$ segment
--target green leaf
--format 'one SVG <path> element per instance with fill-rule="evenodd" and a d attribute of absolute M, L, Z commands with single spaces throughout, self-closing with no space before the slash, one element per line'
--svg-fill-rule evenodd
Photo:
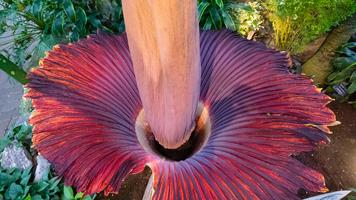
<path fill-rule="evenodd" d="M 210 4 L 209 2 L 200 2 L 198 6 L 199 17 L 199 21 L 201 21 L 203 16 L 204 15 L 207 8 Z"/>
<path fill-rule="evenodd" d="M 74 198 L 73 194 L 73 190 L 72 187 L 68 186 L 64 186 L 63 191 L 64 196 L 65 198 L 70 200 Z"/>
<path fill-rule="evenodd" d="M 9 174 L 1 172 L 0 175 L 0 185 L 6 185 L 4 186 L 8 185 L 13 182 L 16 181 L 16 178 L 12 176 Z"/>
<path fill-rule="evenodd" d="M 41 192 L 45 190 L 49 185 L 50 184 L 44 181 L 39 181 L 41 182 L 37 182 L 35 185 L 35 189 L 37 192 Z"/>
<path fill-rule="evenodd" d="M 5 148 L 7 146 L 12 142 L 6 137 L 4 137 L 0 139 L 0 152 L 2 152 Z"/>
<path fill-rule="evenodd" d="M 26 200 L 32 200 L 31 197 L 31 196 L 32 195 L 28 194 L 25 199 Z"/>
<path fill-rule="evenodd" d="M 356 81 L 352 82 L 348 87 L 347 90 L 348 94 L 352 94 L 356 92 Z"/>
<path fill-rule="evenodd" d="M 29 193 L 28 195 L 29 189 L 30 191 L 31 186 L 25 186 L 23 194 L 23 196 L 21 197 L 26 198 L 31 195 Z"/>
<path fill-rule="evenodd" d="M 212 22 L 211 22 L 210 18 L 206 18 L 208 19 L 205 21 L 204 27 L 203 25 L 203 30 L 210 30 L 212 26 Z"/>
<path fill-rule="evenodd" d="M 57 177 L 55 177 L 49 180 L 50 187 L 49 188 L 50 192 L 51 190 L 55 190 L 56 187 L 57 189 L 59 182 L 60 184 L 61 179 Z"/>
<path fill-rule="evenodd" d="M 76 15 L 75 10 L 73 4 L 71 0 L 63 0 L 63 5 L 66 15 L 70 18 L 72 22 L 75 22 L 76 20 Z"/>
<path fill-rule="evenodd" d="M 33 196 L 32 195 L 32 200 L 43 200 L 41 196 L 42 195 L 37 194 Z"/>
<path fill-rule="evenodd" d="M 80 199 L 83 197 L 84 193 L 82 192 L 80 192 L 76 194 L 74 198 L 75 200 Z"/>
<path fill-rule="evenodd" d="M 86 29 L 85 28 L 85 27 L 87 23 L 87 17 L 86 13 L 83 9 L 79 7 L 76 12 L 77 14 L 77 20 L 76 24 L 78 28 L 80 31 L 81 33 L 82 31 L 84 35 L 86 33 L 84 33 Z"/>
<path fill-rule="evenodd" d="M 223 0 L 215 0 L 216 6 L 217 4 L 220 8 L 221 10 L 224 6 L 224 4 Z"/>
<path fill-rule="evenodd" d="M 341 70 L 347 67 L 353 63 L 356 62 L 356 56 L 355 58 L 351 57 L 337 57 L 339 58 L 335 58 L 332 63 L 336 71 L 337 70 Z"/>
<path fill-rule="evenodd" d="M 24 84 L 28 83 L 28 79 L 26 77 L 27 73 L 19 67 L 4 56 L 0 54 L 0 70 L 2 70 L 10 76 L 22 84 Z"/>
<path fill-rule="evenodd" d="M 221 10 L 224 23 L 227 28 L 234 31 L 236 30 L 236 26 L 230 14 L 227 12 L 223 10 Z"/>
<path fill-rule="evenodd" d="M 32 128 L 30 126 L 22 125 L 21 124 L 20 129 L 15 135 L 17 140 L 21 142 L 25 140 L 28 135 L 31 134 L 32 130 Z"/>
<path fill-rule="evenodd" d="M 217 9 L 215 8 L 211 8 L 213 9 L 210 9 L 209 13 L 212 20 L 212 22 L 215 28 L 217 29 L 221 29 L 222 27 L 222 20 L 220 15 Z"/>
<path fill-rule="evenodd" d="M 19 185 L 15 183 L 12 183 L 5 193 L 5 199 L 12 199 L 12 200 L 17 198 L 20 197 L 23 191 L 22 187 Z"/>
<path fill-rule="evenodd" d="M 59 35 L 63 33 L 64 33 L 64 16 L 63 12 L 59 12 L 56 16 L 52 24 L 51 29 L 51 33 L 55 35 Z"/>
<path fill-rule="evenodd" d="M 352 82 L 356 81 L 356 71 L 355 71 L 351 74 L 350 79 L 351 83 Z"/>
<path fill-rule="evenodd" d="M 28 175 L 24 177 L 21 177 L 21 179 L 20 183 L 22 186 L 26 186 L 28 183 L 30 179 L 31 175 Z"/>
<path fill-rule="evenodd" d="M 21 173 L 22 175 L 21 169 L 15 168 L 12 170 L 11 171 L 11 176 L 15 178 L 17 180 L 21 178 Z"/>
<path fill-rule="evenodd" d="M 339 72 L 340 71 L 338 71 L 331 73 L 327 78 L 327 82 L 330 82 L 335 79 L 335 78 Z"/>
<path fill-rule="evenodd" d="M 79 39 L 79 32 L 77 26 L 76 28 L 75 26 L 70 34 L 70 38 L 72 42 L 78 41 Z"/>
<path fill-rule="evenodd" d="M 31 9 L 32 13 L 35 17 L 40 19 L 41 18 L 42 6 L 43 8 L 42 0 L 35 0 L 32 5 Z"/>
<path fill-rule="evenodd" d="M 101 28 L 102 26 L 101 21 L 98 19 L 97 18 L 95 14 L 91 15 L 88 17 L 88 19 L 89 23 L 95 28 Z"/>

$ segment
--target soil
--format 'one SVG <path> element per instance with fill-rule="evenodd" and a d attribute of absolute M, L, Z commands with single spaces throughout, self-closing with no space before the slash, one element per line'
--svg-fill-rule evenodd
<path fill-rule="evenodd" d="M 319 147 L 314 151 L 300 154 L 297 158 L 306 165 L 323 173 L 325 177 L 326 185 L 330 191 L 336 191 L 344 189 L 356 188 L 356 109 L 350 105 L 333 102 L 330 106 L 337 116 L 337 120 L 343 124 L 331 128 L 333 132 L 330 136 L 331 142 L 330 144 Z M 145 190 L 145 188 L 151 173 L 148 168 L 142 173 L 130 176 L 125 182 L 117 195 L 110 195 L 107 197 L 100 193 L 96 199 L 103 200 L 141 200 Z M 300 197 L 303 198 L 316 195 L 316 193 L 311 193 L 301 190 L 300 193 Z"/>

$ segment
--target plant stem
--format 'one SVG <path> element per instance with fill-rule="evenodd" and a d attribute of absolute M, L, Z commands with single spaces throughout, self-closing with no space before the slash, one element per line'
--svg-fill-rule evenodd
<path fill-rule="evenodd" d="M 200 86 L 200 64 L 199 31 L 197 15 L 196 1 L 186 0 L 123 0 L 122 2 L 128 40 L 137 84 L 143 106 L 145 119 L 158 142 L 166 148 L 171 149 L 177 148 L 183 144 L 189 139 L 194 123 L 199 98 Z"/>
<path fill-rule="evenodd" d="M 0 54 L 0 69 L 7 73 L 10 76 L 22 84 L 24 84 L 28 83 L 28 79 L 26 77 L 27 73 L 19 67 L 4 56 Z"/>

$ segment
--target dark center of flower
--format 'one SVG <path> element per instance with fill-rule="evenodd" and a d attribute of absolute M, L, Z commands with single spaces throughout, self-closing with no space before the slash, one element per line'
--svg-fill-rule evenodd
<path fill-rule="evenodd" d="M 187 142 L 175 149 L 167 149 L 162 146 L 156 139 L 149 126 L 144 120 L 144 111 L 142 110 L 139 114 L 136 120 L 136 134 L 140 143 L 146 151 L 154 154 L 159 156 L 164 159 L 173 161 L 177 161 L 184 160 L 190 157 L 202 149 L 202 148 L 206 143 L 210 134 L 211 125 L 210 120 L 209 114 L 207 108 L 200 104 L 199 103 L 197 115 L 195 122 L 195 126 L 191 133 L 190 137 Z"/>

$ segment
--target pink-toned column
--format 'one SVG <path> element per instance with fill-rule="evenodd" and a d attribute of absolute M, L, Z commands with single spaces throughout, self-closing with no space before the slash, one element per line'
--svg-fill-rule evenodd
<path fill-rule="evenodd" d="M 123 0 L 122 2 L 129 45 L 140 95 L 143 105 L 144 113 L 144 117 L 156 139 L 163 147 L 172 149 L 180 146 L 189 139 L 191 132 L 194 127 L 197 105 L 199 100 L 200 80 L 200 61 L 199 38 L 199 29 L 197 16 L 196 1 L 192 0 Z"/>

